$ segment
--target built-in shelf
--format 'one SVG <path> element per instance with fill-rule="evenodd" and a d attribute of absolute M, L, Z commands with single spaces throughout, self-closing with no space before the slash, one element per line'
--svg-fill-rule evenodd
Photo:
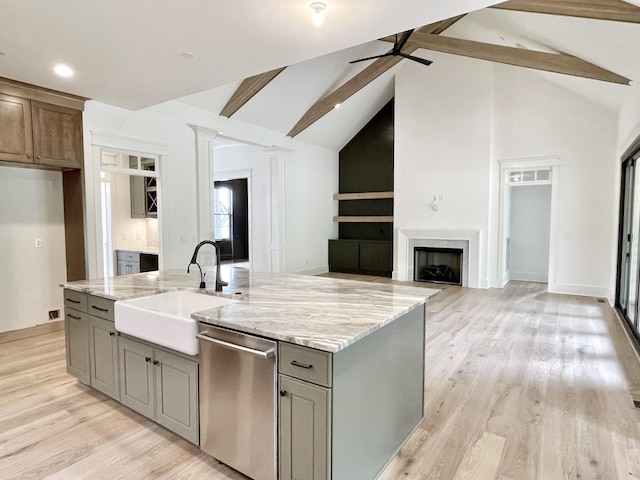
<path fill-rule="evenodd" d="M 337 193 L 333 194 L 333 200 L 358 200 L 379 199 L 383 199 L 394 198 L 394 191 L 386 192 L 373 192 L 351 193 Z"/>
<path fill-rule="evenodd" d="M 334 216 L 333 219 L 334 222 L 342 222 L 361 223 L 365 222 L 382 223 L 393 223 L 393 216 Z"/>

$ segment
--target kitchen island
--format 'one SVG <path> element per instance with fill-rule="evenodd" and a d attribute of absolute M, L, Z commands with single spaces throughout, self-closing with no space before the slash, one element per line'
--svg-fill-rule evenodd
<path fill-rule="evenodd" d="M 232 269 L 223 293 L 239 301 L 192 315 L 202 323 L 278 341 L 278 437 L 279 479 L 297 478 L 372 479 L 379 474 L 422 419 L 424 400 L 424 302 L 439 292 L 432 289 L 368 283 L 288 274 L 251 273 L 246 270 Z M 198 284 L 198 276 L 180 271 L 164 271 L 91 281 L 74 282 L 64 285 L 67 289 L 110 300 L 119 300 L 183 289 L 191 289 Z M 295 368 L 305 360 L 317 368 Z"/>

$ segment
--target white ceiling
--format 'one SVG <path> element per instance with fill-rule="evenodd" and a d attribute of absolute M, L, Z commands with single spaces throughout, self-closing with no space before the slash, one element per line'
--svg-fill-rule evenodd
<path fill-rule="evenodd" d="M 546 52 L 571 54 L 631 79 L 640 79 L 640 25 L 634 24 L 491 9 L 484 9 L 469 14 L 446 31 L 443 35 L 514 47 L 518 46 Z M 332 91 L 365 67 L 368 62 L 350 65 L 349 60 L 382 53 L 390 48 L 390 43 L 374 41 L 365 44 L 289 66 L 231 118 L 278 131 L 285 135 L 313 103 Z M 403 66 L 402 62 L 349 99 L 338 109 L 330 112 L 295 138 L 330 148 L 341 149 L 393 95 L 393 74 Z M 630 87 L 588 79 L 553 73 L 531 70 L 535 74 L 611 111 L 618 111 Z M 183 98 L 180 101 L 218 114 L 239 85 L 238 81 L 227 85 Z M 428 59 L 431 52 L 419 49 L 415 54 Z M 440 66 L 436 62 L 427 68 L 436 69 Z"/>
<path fill-rule="evenodd" d="M 173 0 L 1 0 L 0 9 L 0 76 L 81 95 L 116 106 L 138 109 L 215 87 L 276 68 L 296 63 L 364 43 L 376 38 L 436 21 L 491 4 L 497 0 L 327 0 L 326 21 L 320 29 L 311 24 L 310 0 L 191 0 L 184 2 Z M 66 63 L 77 71 L 74 78 L 67 80 L 54 77 L 52 70 L 57 62 Z M 180 52 L 192 52 L 197 56 L 189 61 L 181 57 Z"/>
<path fill-rule="evenodd" d="M 290 65 L 231 118 L 287 134 L 309 107 L 367 66 L 367 62 L 350 65 L 347 61 L 389 50 L 390 44 L 372 39 L 417 27 L 497 2 L 490 0 L 329 0 L 325 24 L 319 29 L 310 24 L 310 1 L 274 0 L 267 2 L 227 0 L 193 0 L 179 4 L 168 0 L 108 1 L 89 0 L 73 1 L 1 0 L 0 9 L 0 76 L 90 97 L 101 102 L 132 109 L 141 108 L 174 99 L 217 115 L 244 78 L 282 66 Z M 530 49 L 574 55 L 634 80 L 640 79 L 640 25 L 489 9 L 474 11 L 446 31 L 444 35 L 512 46 L 519 44 Z M 334 149 L 341 149 L 393 95 L 394 73 L 403 66 L 404 60 L 297 136 L 300 140 Z M 617 111 L 630 87 L 539 71 L 540 76 L 610 110 Z M 70 81 L 53 76 L 52 67 L 58 61 L 68 63 L 78 71 Z M 178 54 L 185 50 L 197 54 L 194 60 L 184 60 Z M 418 50 L 415 54 L 429 59 L 429 51 Z M 437 62 L 428 68 L 438 68 Z"/>

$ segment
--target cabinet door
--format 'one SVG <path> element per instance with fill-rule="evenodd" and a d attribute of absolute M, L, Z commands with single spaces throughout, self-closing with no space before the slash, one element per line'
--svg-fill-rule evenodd
<path fill-rule="evenodd" d="M 129 274 L 133 274 L 140 273 L 140 263 L 138 262 L 129 262 Z"/>
<path fill-rule="evenodd" d="M 31 114 L 31 102 L 27 99 L 0 94 L 0 160 L 5 161 L 29 163 L 33 163 L 33 144 Z"/>
<path fill-rule="evenodd" d="M 140 176 L 130 175 L 130 190 L 131 218 L 145 218 L 146 216 L 145 204 L 146 200 L 145 183 L 145 177 Z"/>
<path fill-rule="evenodd" d="M 32 101 L 33 136 L 35 163 L 52 166 L 72 168 L 82 168 L 83 159 L 82 144 L 82 112 L 78 110 Z"/>
<path fill-rule="evenodd" d="M 128 267 L 129 263 L 126 261 L 119 260 L 118 262 L 117 275 L 125 275 L 129 273 L 128 271 Z"/>
<path fill-rule="evenodd" d="M 329 270 L 332 272 L 354 273 L 358 271 L 359 267 L 359 244 L 357 240 L 329 240 Z"/>
<path fill-rule="evenodd" d="M 68 373 L 76 377 L 79 381 L 88 385 L 90 384 L 90 357 L 89 322 L 87 314 L 67 308 L 65 318 L 66 359 Z"/>
<path fill-rule="evenodd" d="M 91 386 L 112 397 L 119 400 L 119 380 L 118 357 L 118 339 L 116 330 L 113 322 L 92 316 L 90 323 L 90 344 Z"/>
<path fill-rule="evenodd" d="M 374 242 L 360 241 L 360 251 L 359 255 L 360 261 L 360 270 L 370 272 L 391 272 L 393 269 L 393 247 L 391 242 L 386 242 L 376 241 Z"/>
<path fill-rule="evenodd" d="M 118 342 L 120 375 L 120 402 L 145 416 L 154 419 L 155 403 L 152 358 L 153 360 L 153 348 L 127 338 L 120 337 Z"/>
<path fill-rule="evenodd" d="M 320 387 L 293 379 L 280 374 L 280 400 L 279 411 L 280 433 L 280 480 L 317 480 L 330 478 L 330 427 L 331 422 L 330 413 L 330 389 Z"/>
<path fill-rule="evenodd" d="M 154 362 L 156 386 L 156 421 L 162 425 L 194 443 L 199 444 L 198 411 L 198 363 L 176 356 L 164 351 L 156 350 Z"/>

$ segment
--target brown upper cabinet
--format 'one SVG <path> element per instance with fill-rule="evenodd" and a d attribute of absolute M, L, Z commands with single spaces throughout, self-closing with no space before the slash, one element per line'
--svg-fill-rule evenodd
<path fill-rule="evenodd" d="M 33 163 L 33 146 L 32 131 L 31 108 L 31 101 L 27 99 L 23 98 L 0 94 L 0 160 L 12 162 Z"/>
<path fill-rule="evenodd" d="M 66 94 L 6 79 L 0 78 L 0 161 L 36 165 L 44 167 L 55 167 L 65 169 L 81 169 L 83 165 L 82 124 L 82 114 L 85 98 Z"/>
<path fill-rule="evenodd" d="M 82 148 L 82 112 L 78 110 L 32 101 L 31 107 L 33 124 L 33 140 L 35 159 L 35 163 L 44 165 L 68 168 L 82 168 L 83 153 Z"/>

